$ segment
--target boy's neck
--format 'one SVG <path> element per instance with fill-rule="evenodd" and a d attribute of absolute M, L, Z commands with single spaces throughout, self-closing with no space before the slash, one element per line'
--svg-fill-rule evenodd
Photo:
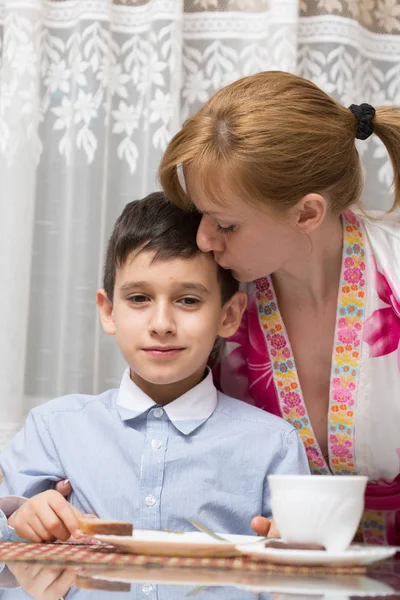
<path fill-rule="evenodd" d="M 155 402 L 160 405 L 167 405 L 195 387 L 207 376 L 206 364 L 198 370 L 195 373 L 184 379 L 173 383 L 165 384 L 159 384 L 146 381 L 131 369 L 130 374 L 131 380 L 148 396 Z"/>

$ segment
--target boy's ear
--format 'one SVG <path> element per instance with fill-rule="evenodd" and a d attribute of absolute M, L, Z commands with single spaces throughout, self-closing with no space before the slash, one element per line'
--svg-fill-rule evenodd
<path fill-rule="evenodd" d="M 113 317 L 113 308 L 104 289 L 101 289 L 96 292 L 96 303 L 98 307 L 102 324 L 103 329 L 107 334 L 111 335 L 115 335 L 115 325 Z"/>
<path fill-rule="evenodd" d="M 238 291 L 227 301 L 223 307 L 221 323 L 218 333 L 219 337 L 227 338 L 231 336 L 236 332 L 240 325 L 241 319 L 247 305 L 247 297 L 246 293 L 242 291 Z"/>

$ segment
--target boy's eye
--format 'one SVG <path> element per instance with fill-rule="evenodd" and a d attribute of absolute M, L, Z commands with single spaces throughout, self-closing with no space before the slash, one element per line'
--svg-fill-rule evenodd
<path fill-rule="evenodd" d="M 134 295 L 130 296 L 126 299 L 132 304 L 144 304 L 149 301 L 149 298 L 143 294 L 136 294 Z"/>
<path fill-rule="evenodd" d="M 180 303 L 185 306 L 190 307 L 198 305 L 201 302 L 199 298 L 191 297 L 184 297 L 179 300 L 179 304 Z"/>
<path fill-rule="evenodd" d="M 217 224 L 217 230 L 218 232 L 227 234 L 233 232 L 235 227 L 233 225 L 224 227 L 219 224 Z"/>

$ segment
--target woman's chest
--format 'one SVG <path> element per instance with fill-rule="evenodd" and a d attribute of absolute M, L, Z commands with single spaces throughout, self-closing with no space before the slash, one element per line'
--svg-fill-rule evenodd
<path fill-rule="evenodd" d="M 314 310 L 305 307 L 301 310 L 296 304 L 284 303 L 281 309 L 281 314 L 285 323 L 287 335 L 290 341 L 295 366 L 305 406 L 315 435 L 324 457 L 328 457 L 328 420 L 332 367 L 332 355 L 335 331 L 336 313 L 336 302 L 333 297 L 319 313 Z"/>

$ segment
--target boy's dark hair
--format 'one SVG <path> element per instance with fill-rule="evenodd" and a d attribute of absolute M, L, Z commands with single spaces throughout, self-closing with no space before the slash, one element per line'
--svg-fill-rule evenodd
<path fill-rule="evenodd" d="M 149 195 L 143 199 L 128 203 L 116 222 L 108 244 L 104 272 L 104 289 L 110 302 L 112 302 L 117 268 L 123 266 L 130 253 L 136 250 L 155 250 L 153 261 L 161 261 L 180 257 L 190 258 L 201 252 L 198 247 L 196 241 L 197 230 L 201 220 L 201 214 L 194 211 L 186 211 L 169 202 L 161 191 Z M 223 304 L 232 297 L 239 288 L 239 283 L 235 280 L 230 271 L 225 270 L 217 266 Z"/>

